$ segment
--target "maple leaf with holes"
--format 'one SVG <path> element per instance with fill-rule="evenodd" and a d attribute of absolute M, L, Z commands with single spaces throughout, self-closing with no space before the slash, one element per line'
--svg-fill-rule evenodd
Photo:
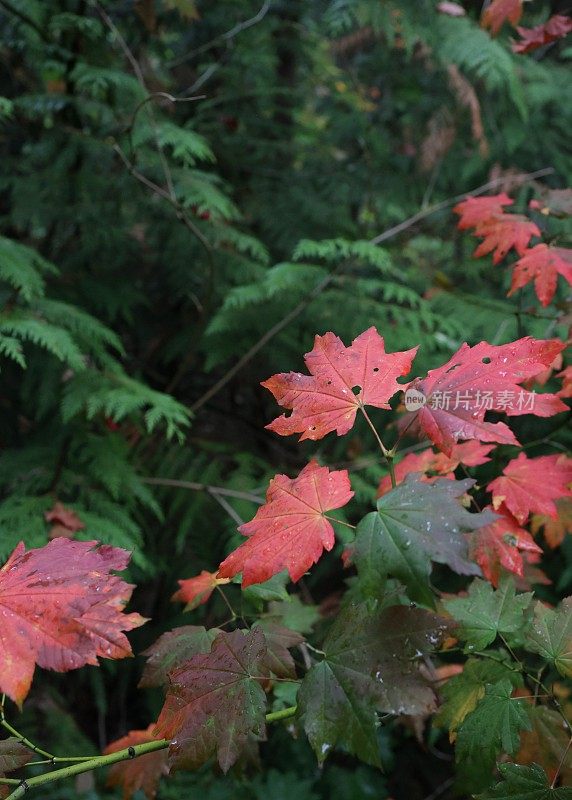
<path fill-rule="evenodd" d="M 524 254 L 513 266 L 512 282 L 508 296 L 510 296 L 533 280 L 536 294 L 541 303 L 545 308 L 550 303 L 556 291 L 558 275 L 562 275 L 568 283 L 572 285 L 572 250 L 565 248 L 557 248 L 541 243 L 528 250 Z"/>
<path fill-rule="evenodd" d="M 508 444 L 519 444 L 510 428 L 503 422 L 491 423 L 484 420 L 486 411 L 501 411 L 512 417 L 529 413 L 545 418 L 566 410 L 567 406 L 554 394 L 533 394 L 518 385 L 546 369 L 566 345 L 558 340 L 537 340 L 528 336 L 513 342 L 498 346 L 482 342 L 472 347 L 465 343 L 446 364 L 428 372 L 427 377 L 413 380 L 406 391 L 416 391 L 425 398 L 425 404 L 418 411 L 412 412 L 402 420 L 401 429 L 416 434 L 424 434 L 441 450 L 451 457 L 456 442 L 461 439 Z"/>
<path fill-rule="evenodd" d="M 503 206 L 512 205 L 514 201 L 505 193 L 496 195 L 492 195 L 477 197 L 470 197 L 454 206 L 453 211 L 461 216 L 457 226 L 461 230 L 466 230 L 477 226 L 503 213 Z"/>
<path fill-rule="evenodd" d="M 416 472 L 424 473 L 433 472 L 440 476 L 454 478 L 454 470 L 461 464 L 472 467 L 484 464 L 489 461 L 488 454 L 496 446 L 492 444 L 482 444 L 476 440 L 454 444 L 450 457 L 441 452 L 437 453 L 430 449 L 425 450 L 420 453 L 409 453 L 394 467 L 395 479 L 397 485 L 401 483 L 407 475 Z M 377 497 L 381 497 L 392 489 L 391 477 L 387 475 L 382 478 L 378 488 Z M 423 473 L 421 480 L 426 481 L 432 480 Z"/>
<path fill-rule="evenodd" d="M 242 587 L 265 581 L 286 568 L 293 582 L 299 580 L 310 567 L 319 560 L 324 550 L 330 551 L 334 544 L 334 532 L 331 524 L 325 516 L 326 512 L 344 506 L 353 496 L 347 470 L 331 471 L 312 460 L 293 480 L 284 475 L 277 475 L 271 481 L 267 492 L 265 504 L 259 508 L 253 520 L 239 527 L 239 531 L 249 538 L 226 558 L 219 567 L 218 578 L 231 578 L 242 572 Z"/>
<path fill-rule="evenodd" d="M 178 669 L 170 673 L 170 685 L 154 732 L 155 736 L 170 740 L 168 763 L 171 768 L 196 769 L 215 754 L 224 773 L 229 770 L 252 737 L 259 739 L 264 735 L 266 698 L 259 679 L 269 677 L 265 636 L 259 627 L 246 633 L 241 630 L 220 633 L 214 641 L 210 653 L 195 655 Z"/>
<path fill-rule="evenodd" d="M 496 266 L 502 260 L 512 248 L 521 256 L 525 254 L 532 236 L 540 236 L 541 232 L 537 225 L 526 217 L 521 215 L 501 213 L 494 216 L 478 224 L 475 229 L 474 235 L 484 239 L 482 243 L 477 247 L 473 255 L 477 258 L 493 253 L 493 262 Z"/>
<path fill-rule="evenodd" d="M 503 474 L 488 484 L 487 488 L 493 495 L 493 505 L 496 510 L 502 503 L 509 510 L 520 524 L 524 524 L 531 513 L 543 514 L 553 518 L 557 518 L 557 510 L 554 500 L 561 497 L 571 497 L 572 493 L 567 487 L 572 481 L 572 460 L 563 455 L 548 455 L 529 459 L 523 451 L 515 459 L 511 460 L 503 470 Z"/>
<path fill-rule="evenodd" d="M 517 27 L 517 31 L 521 38 L 520 41 L 512 43 L 512 50 L 516 53 L 525 54 L 533 51 L 543 46 L 566 36 L 572 29 L 572 19 L 564 15 L 556 14 L 550 18 L 547 22 L 531 28 Z"/>
<path fill-rule="evenodd" d="M 144 754 L 132 760 L 123 761 L 111 766 L 108 773 L 107 783 L 108 787 L 121 787 L 123 791 L 123 800 L 129 800 L 138 791 L 142 791 L 148 800 L 154 800 L 161 777 L 169 774 L 167 749 L 163 749 Z M 133 730 L 123 737 L 109 744 L 103 752 L 104 756 L 131 747 L 156 741 L 162 737 L 153 736 L 154 722 L 145 730 Z"/>
<path fill-rule="evenodd" d="M 481 24 L 483 28 L 488 28 L 493 36 L 497 35 L 505 22 L 508 21 L 511 25 L 516 26 L 522 15 L 522 4 L 523 0 L 492 0 L 483 13 L 481 19 Z"/>
<path fill-rule="evenodd" d="M 567 534 L 572 534 L 572 501 L 568 498 L 560 498 L 555 501 L 557 512 L 557 517 L 553 518 L 547 515 L 533 515 L 531 522 L 531 533 L 536 536 L 542 527 L 544 532 L 544 538 L 548 546 L 553 549 L 561 545 Z"/>
<path fill-rule="evenodd" d="M 521 527 L 518 522 L 505 507 L 501 506 L 497 511 L 498 520 L 473 532 L 470 536 L 470 555 L 480 566 L 484 576 L 496 587 L 499 585 L 502 568 L 523 578 L 526 564 L 523 559 L 523 553 L 541 554 L 542 550 L 534 541 L 530 533 Z"/>
<path fill-rule="evenodd" d="M 173 594 L 170 600 L 183 602 L 187 604 L 185 610 L 190 611 L 202 604 L 206 603 L 217 586 L 223 584 L 227 584 L 230 580 L 222 578 L 217 578 L 217 572 L 212 573 L 204 570 L 199 575 L 191 578 L 178 581 L 180 587 L 178 591 Z"/>
<path fill-rule="evenodd" d="M 36 665 L 63 673 L 86 665 L 97 665 L 97 657 L 117 659 L 132 655 L 131 648 L 124 633 L 146 622 L 138 613 L 124 614 L 123 607 L 130 597 L 133 587 L 109 571 L 126 569 L 130 556 L 128 551 L 91 541 L 78 542 L 58 537 L 43 547 L 26 552 L 23 542 L 18 545 L 0 572 L 0 690 L 20 705 L 25 698 L 30 687 Z"/>
<path fill-rule="evenodd" d="M 85 529 L 85 525 L 73 510 L 66 507 L 60 502 L 56 502 L 51 510 L 45 512 L 44 517 L 47 522 L 53 522 L 54 524 L 50 530 L 48 535 L 50 539 L 61 537 L 73 538 L 74 534 L 79 530 Z"/>
<path fill-rule="evenodd" d="M 383 339 L 372 326 L 355 339 L 349 347 L 345 347 L 340 338 L 330 332 L 315 337 L 314 348 L 304 357 L 310 375 L 292 372 L 275 375 L 260 384 L 270 391 L 281 406 L 292 411 L 290 416 L 282 415 L 265 427 L 281 435 L 301 434 L 300 441 L 306 439 L 316 440 L 335 430 L 339 436 L 347 433 L 353 426 L 357 411 L 365 406 L 388 409 L 391 397 L 403 387 L 396 379 L 407 374 L 418 348 L 394 353 L 386 353 Z"/>

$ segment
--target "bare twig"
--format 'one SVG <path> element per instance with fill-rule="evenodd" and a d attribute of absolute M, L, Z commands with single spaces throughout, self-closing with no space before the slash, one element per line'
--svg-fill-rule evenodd
<path fill-rule="evenodd" d="M 213 494 L 228 496 L 249 501 L 261 505 L 265 502 L 259 495 L 252 493 L 235 490 L 227 488 L 189 481 L 165 478 L 153 478 L 142 478 L 142 482 L 150 485 L 165 486 L 177 488 L 187 489 L 195 491 L 204 491 Z"/>
<path fill-rule="evenodd" d="M 244 525 L 244 521 L 227 500 L 220 494 L 215 490 L 207 490 L 208 494 L 215 499 L 226 512 L 233 520 L 238 526 Z"/>
<path fill-rule="evenodd" d="M 320 295 L 325 288 L 330 285 L 343 265 L 340 265 L 317 285 L 300 303 L 273 326 L 205 393 L 190 406 L 191 411 L 196 411 L 200 408 L 222 389 L 269 341 L 305 310 L 310 303 Z M 417 222 L 470 196 L 481 194 L 501 183 L 503 179 L 496 179 L 467 192 L 447 199 L 417 213 L 395 226 L 387 230 L 370 240 L 370 244 L 378 244 L 391 238 L 411 227 Z M 553 173 L 554 169 L 551 167 L 511 177 L 512 181 L 524 182 Z"/>
<path fill-rule="evenodd" d="M 237 24 L 227 32 L 214 38 L 214 39 L 195 49 L 167 63 L 167 67 L 172 68 L 180 65 L 193 58 L 206 52 L 221 43 L 228 43 L 241 32 L 257 24 L 264 19 L 271 6 L 271 0 L 264 0 L 263 4 L 255 16 Z"/>

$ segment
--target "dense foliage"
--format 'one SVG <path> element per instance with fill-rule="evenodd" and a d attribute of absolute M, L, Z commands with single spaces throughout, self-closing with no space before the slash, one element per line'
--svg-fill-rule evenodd
<path fill-rule="evenodd" d="M 572 769 L 572 550 L 569 400 L 572 394 L 565 350 L 570 326 L 572 175 L 569 17 L 566 2 L 378 0 L 0 0 L 0 399 L 0 613 L 0 688 L 13 702 L 2 703 L 1 789 L 21 794 L 68 759 L 107 753 L 108 782 L 127 797 L 141 790 L 149 797 L 326 798 L 570 798 Z M 109 797 L 105 772 L 83 773 L 78 761 L 76 793 Z M 71 785 L 48 781 L 36 791 L 69 798 Z"/>

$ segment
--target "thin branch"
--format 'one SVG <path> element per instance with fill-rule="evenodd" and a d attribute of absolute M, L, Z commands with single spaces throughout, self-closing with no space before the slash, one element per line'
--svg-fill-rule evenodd
<path fill-rule="evenodd" d="M 170 744 L 169 740 L 161 739 L 129 747 L 119 751 L 106 755 L 94 757 L 88 761 L 72 765 L 37 776 L 19 782 L 17 787 L 8 796 L 6 800 L 19 800 L 31 789 L 40 786 L 120 762 L 129 760 L 153 752 L 166 749 Z M 282 710 L 266 714 L 265 720 L 269 723 L 289 719 L 297 713 L 297 707 L 293 706 Z"/>
<path fill-rule="evenodd" d="M 265 0 L 258 12 L 251 18 L 237 24 L 231 29 L 225 33 L 216 37 L 212 40 L 197 48 L 167 63 L 167 68 L 172 68 L 180 65 L 193 58 L 206 52 L 215 47 L 220 43 L 228 43 L 241 32 L 257 24 L 264 19 L 271 6 L 271 0 Z"/>
<path fill-rule="evenodd" d="M 239 527 L 244 524 L 244 520 L 240 516 L 230 504 L 223 496 L 218 494 L 215 490 L 207 490 L 208 494 L 215 499 Z"/>
<path fill-rule="evenodd" d="M 245 500 L 261 505 L 266 502 L 256 494 L 211 485 L 188 481 L 165 478 L 142 478 L 142 482 L 150 485 L 165 486 L 187 489 L 195 491 L 205 491 L 211 494 L 215 494 L 227 496 Z"/>
<path fill-rule="evenodd" d="M 419 221 L 439 211 L 449 207 L 469 197 L 477 196 L 504 183 L 507 177 L 502 177 L 490 181 L 472 190 L 446 199 L 418 212 L 409 218 L 387 230 L 370 240 L 371 244 L 379 244 L 394 236 L 410 227 Z M 535 179 L 541 177 L 553 174 L 555 170 L 551 167 L 547 167 L 530 173 L 525 173 L 515 176 L 511 176 L 511 181 L 518 183 L 524 183 Z"/>
<path fill-rule="evenodd" d="M 331 284 L 343 265 L 339 265 L 336 269 L 325 278 L 293 309 L 267 331 L 212 387 L 190 406 L 191 411 L 197 411 L 215 395 L 224 388 L 229 381 L 276 335 L 298 316 Z M 421 220 L 470 196 L 475 196 L 483 193 L 502 183 L 503 179 L 495 179 L 465 193 L 451 197 L 415 214 L 397 225 L 392 227 L 370 240 L 370 244 L 378 244 L 392 238 Z M 525 173 L 511 178 L 515 182 L 523 183 L 555 172 L 552 166 L 529 173 Z"/>

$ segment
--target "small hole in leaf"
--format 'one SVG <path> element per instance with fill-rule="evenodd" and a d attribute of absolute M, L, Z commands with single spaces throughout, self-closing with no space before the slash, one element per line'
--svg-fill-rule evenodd
<path fill-rule="evenodd" d="M 379 369 L 378 367 L 374 367 L 373 370 L 374 373 L 376 373 L 380 370 Z"/>
<path fill-rule="evenodd" d="M 351 388 L 354 395 L 358 396 L 362 388 L 358 385 L 355 386 Z"/>
<path fill-rule="evenodd" d="M 482 363 L 487 364 L 491 363 L 491 358 L 489 357 L 483 357 L 482 359 Z"/>
<path fill-rule="evenodd" d="M 332 384 L 332 381 L 330 380 L 328 380 L 327 383 L 328 386 Z"/>

